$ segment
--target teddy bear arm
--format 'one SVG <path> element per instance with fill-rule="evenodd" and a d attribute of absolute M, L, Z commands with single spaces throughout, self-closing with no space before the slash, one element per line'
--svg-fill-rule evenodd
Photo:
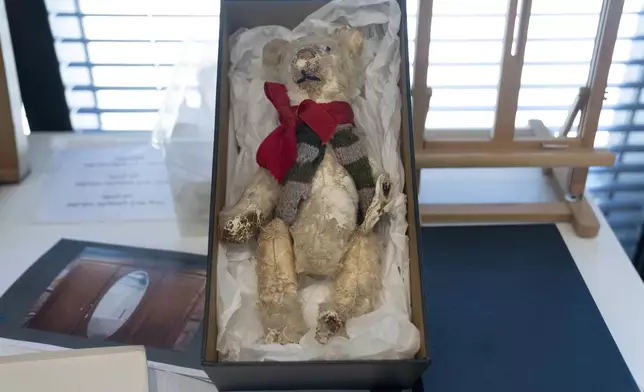
<path fill-rule="evenodd" d="M 352 178 L 358 191 L 360 212 L 363 217 L 371 203 L 375 193 L 375 187 L 374 172 L 368 157 L 364 141 L 353 124 L 345 124 L 339 126 L 331 141 L 334 151 L 337 160 L 347 171 Z"/>
<path fill-rule="evenodd" d="M 287 173 L 284 182 L 277 206 L 276 215 L 290 225 L 295 221 L 300 203 L 308 198 L 311 191 L 313 179 L 325 155 L 325 148 L 319 136 L 311 129 L 306 125 L 301 125 L 296 132 L 296 161 Z"/>
<path fill-rule="evenodd" d="M 270 219 L 277 203 L 280 193 L 280 186 L 271 173 L 261 167 L 254 175 L 243 193 L 237 203 L 230 207 L 224 210 L 220 213 L 219 226 L 222 236 L 223 241 L 229 243 L 240 244 L 245 243 L 252 237 L 256 235 L 259 227 Z"/>

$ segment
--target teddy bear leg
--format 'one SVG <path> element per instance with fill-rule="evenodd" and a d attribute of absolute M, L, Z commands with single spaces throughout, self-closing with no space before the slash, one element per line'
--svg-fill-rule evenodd
<path fill-rule="evenodd" d="M 372 311 L 381 287 L 380 247 L 378 235 L 372 233 L 356 233 L 344 257 L 342 266 L 336 278 L 335 289 L 330 302 L 321 306 L 318 318 L 315 340 L 325 345 L 331 337 L 336 335 L 344 329 L 347 320 L 353 317 L 357 317 Z"/>
<path fill-rule="evenodd" d="M 331 301 L 321 306 L 318 318 L 318 323 L 315 337 L 318 342 L 326 344 L 331 336 L 335 336 L 344 329 L 346 322 L 349 318 L 361 316 L 374 310 L 381 287 L 381 252 L 379 236 L 373 232 L 373 228 L 387 208 L 390 199 L 389 191 L 391 186 L 387 175 L 381 175 L 376 182 L 376 192 L 371 204 L 366 213 L 364 221 L 354 234 L 343 257 L 342 266 L 336 278 L 336 285 Z"/>
<path fill-rule="evenodd" d="M 275 218 L 260 229 L 258 248 L 257 270 L 259 299 L 265 334 L 265 343 L 269 344 L 274 343 L 282 344 L 297 343 L 306 331 L 306 329 L 298 299 L 297 275 L 295 269 L 292 244 L 287 224 L 279 218 Z"/>
<path fill-rule="evenodd" d="M 250 183 L 236 204 L 220 213 L 220 228 L 222 235 L 222 240 L 227 243 L 240 244 L 245 243 L 256 234 L 259 227 L 268 220 L 272 213 L 279 197 L 280 187 L 278 183 L 275 179 L 267 170 L 260 168 L 252 178 Z"/>
<path fill-rule="evenodd" d="M 321 305 L 321 310 L 319 314 L 315 338 L 319 343 L 326 344 L 331 337 L 341 335 L 347 331 L 345 329 L 347 320 L 367 314 L 375 310 L 376 306 L 377 298 L 381 288 L 381 272 L 378 264 L 374 262 L 370 264 L 373 268 L 368 271 L 363 271 L 363 275 L 358 278 L 359 281 L 347 287 L 346 283 L 340 285 L 340 290 L 335 292 L 333 301 Z"/>

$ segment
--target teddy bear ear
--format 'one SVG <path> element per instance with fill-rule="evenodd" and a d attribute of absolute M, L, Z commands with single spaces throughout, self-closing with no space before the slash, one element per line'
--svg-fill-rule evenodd
<path fill-rule="evenodd" d="M 281 39 L 274 39 L 267 43 L 263 48 L 263 64 L 268 70 L 275 71 L 280 67 L 285 56 L 288 44 L 288 41 Z"/>
<path fill-rule="evenodd" d="M 359 57 L 362 52 L 364 44 L 364 37 L 361 31 L 355 28 L 347 27 L 340 29 L 336 31 L 336 37 L 341 46 L 347 49 L 351 57 Z"/>

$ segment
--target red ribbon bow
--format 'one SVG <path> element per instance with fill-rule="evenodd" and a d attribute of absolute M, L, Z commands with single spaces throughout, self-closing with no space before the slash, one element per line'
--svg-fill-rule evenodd
<path fill-rule="evenodd" d="M 286 87 L 278 83 L 266 82 L 264 88 L 266 96 L 276 109 L 278 113 L 280 125 L 271 132 L 260 145 L 255 159 L 259 165 L 271 172 L 278 182 L 282 183 L 288 171 L 295 163 L 297 156 L 296 128 L 304 122 L 320 137 L 322 144 L 326 144 L 331 138 L 335 132 L 337 125 L 354 123 L 354 116 L 350 104 L 343 102 L 317 103 L 309 99 L 303 101 L 297 106 L 291 106 Z"/>

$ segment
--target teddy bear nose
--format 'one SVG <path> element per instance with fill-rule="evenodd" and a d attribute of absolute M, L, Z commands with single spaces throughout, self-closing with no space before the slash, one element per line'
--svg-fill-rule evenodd
<path fill-rule="evenodd" d="M 313 50 L 309 49 L 300 49 L 296 54 L 296 59 L 295 64 L 300 70 L 305 69 L 310 67 L 316 58 L 316 54 Z"/>

